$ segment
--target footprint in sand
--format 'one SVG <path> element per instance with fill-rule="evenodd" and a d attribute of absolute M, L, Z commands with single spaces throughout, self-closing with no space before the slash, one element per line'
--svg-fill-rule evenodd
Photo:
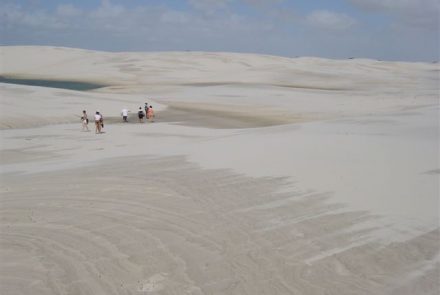
<path fill-rule="evenodd" d="M 161 282 L 162 282 L 166 279 L 166 275 L 168 274 L 163 273 L 159 273 L 152 276 L 145 281 L 141 283 L 139 290 L 141 292 L 148 292 L 146 293 L 156 292 L 161 290 L 165 287 L 164 286 Z"/>

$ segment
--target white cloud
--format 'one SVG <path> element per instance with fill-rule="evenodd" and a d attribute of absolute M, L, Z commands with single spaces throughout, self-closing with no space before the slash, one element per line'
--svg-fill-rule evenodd
<path fill-rule="evenodd" d="M 401 9 L 406 10 L 410 9 L 411 10 L 420 8 L 424 9 L 425 8 L 432 8 L 437 7 L 438 9 L 439 3 L 437 0 L 422 0 L 424 1 L 418 0 L 347 0 L 350 2 L 363 8 L 372 10 L 393 9 Z"/>
<path fill-rule="evenodd" d="M 125 11 L 124 7 L 120 5 L 116 5 L 112 4 L 107 0 L 103 0 L 97 10 L 93 11 L 92 14 L 95 17 L 106 19 L 114 18 L 118 18 L 122 16 Z"/>
<path fill-rule="evenodd" d="M 425 29 L 438 30 L 439 28 L 440 0 L 346 0 L 349 2 L 364 10 L 372 12 L 382 12 L 396 17 L 399 23 L 411 26 Z"/>
<path fill-rule="evenodd" d="M 260 6 L 269 6 L 278 4 L 283 2 L 286 0 L 241 0 L 244 2 L 251 5 Z"/>
<path fill-rule="evenodd" d="M 198 5 L 199 9 L 179 10 L 163 4 L 144 4 L 134 7 L 102 0 L 99 6 L 87 11 L 76 4 L 64 4 L 52 9 L 42 6 L 0 2 L 0 45 L 49 45 L 78 47 L 101 50 L 140 51 L 147 50 L 201 50 L 254 52 L 292 56 L 303 55 L 314 55 L 328 57 L 362 56 L 384 59 L 398 59 L 403 56 L 408 60 L 430 60 L 438 57 L 438 31 L 424 31 L 422 35 L 418 30 L 410 30 L 405 26 L 393 27 L 383 30 L 372 30 L 367 22 L 360 25 L 351 17 L 344 14 L 323 10 L 315 11 L 308 15 L 302 15 L 291 6 L 276 5 L 280 0 L 269 1 L 263 0 L 191 0 L 193 5 Z M 234 9 L 239 1 L 254 5 L 258 13 L 245 13 Z M 371 0 L 369 11 L 374 8 L 387 12 L 391 4 L 396 3 L 385 0 L 385 6 L 381 1 Z M 411 22 L 424 22 L 425 19 L 412 17 Z M 403 49 L 411 48 L 406 55 L 402 55 Z M 368 2 L 360 0 L 345 0 L 360 3 Z M 400 14 L 403 18 L 403 8 L 399 8 Z M 268 6 L 257 6 L 266 2 Z M 333 30 L 333 34 L 329 34 L 327 30 Z M 425 44 L 416 48 L 415 44 Z M 412 14 L 417 14 L 415 8 Z"/>
<path fill-rule="evenodd" d="M 202 11 L 211 14 L 215 12 L 215 11 L 222 10 L 228 7 L 228 5 L 234 0 L 188 0 L 188 3 L 194 8 L 200 11 Z"/>
<path fill-rule="evenodd" d="M 161 21 L 165 23 L 178 24 L 183 24 L 188 23 L 190 19 L 188 15 L 186 13 L 177 11 L 165 11 L 161 16 Z"/>
<path fill-rule="evenodd" d="M 306 21 L 308 24 L 319 28 L 331 30 L 344 30 L 348 29 L 352 27 L 356 24 L 356 20 L 347 15 L 333 12 L 325 10 L 317 10 L 306 16 Z"/>
<path fill-rule="evenodd" d="M 6 4 L 4 5 L 0 5 L 0 9 L 1 21 L 0 19 L 1 28 L 5 30 L 13 28 L 20 27 L 33 28 L 33 27 L 45 29 L 45 30 L 50 29 L 65 28 L 65 23 L 63 19 L 58 16 L 53 15 L 44 10 L 38 10 L 28 11 L 22 8 L 21 6 L 13 4 Z"/>
<path fill-rule="evenodd" d="M 77 17 L 81 15 L 82 13 L 82 11 L 71 4 L 62 4 L 57 7 L 56 12 L 57 15 L 63 17 Z"/>

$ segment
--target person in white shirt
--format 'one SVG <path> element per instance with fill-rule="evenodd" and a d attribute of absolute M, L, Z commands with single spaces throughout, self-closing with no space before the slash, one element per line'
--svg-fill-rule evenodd
<path fill-rule="evenodd" d="M 96 111 L 95 116 L 94 114 L 95 120 L 95 132 L 96 134 L 101 133 L 102 116 L 101 115 L 99 111 Z"/>
<path fill-rule="evenodd" d="M 122 118 L 123 116 L 123 121 L 126 122 L 128 122 L 127 117 L 128 119 L 128 114 L 129 110 L 127 108 L 123 108 L 121 112 Z"/>

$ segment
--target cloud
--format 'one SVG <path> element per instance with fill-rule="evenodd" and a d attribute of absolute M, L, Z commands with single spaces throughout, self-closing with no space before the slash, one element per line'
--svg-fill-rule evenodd
<path fill-rule="evenodd" d="M 352 27 L 357 23 L 356 20 L 347 15 L 333 12 L 325 10 L 319 10 L 311 12 L 311 14 L 307 15 L 305 19 L 307 24 L 319 28 L 329 30 L 346 30 Z"/>
<path fill-rule="evenodd" d="M 421 28 L 423 29 L 438 30 L 439 28 L 440 1 L 436 0 L 358 0 L 345 0 L 365 11 L 385 13 L 394 16 L 399 23 L 409 26 Z"/>
<path fill-rule="evenodd" d="M 241 0 L 245 3 L 250 5 L 259 6 L 272 6 L 283 2 L 286 0 Z"/>
<path fill-rule="evenodd" d="M 1 18 L 0 22 L 1 26 L 0 28 L 4 30 L 19 27 L 25 27 L 29 28 L 36 27 L 47 29 L 65 28 L 62 19 L 48 13 L 47 11 L 43 10 L 27 11 L 18 5 L 5 3 L 7 4 L 0 5 L 0 12 Z"/>
<path fill-rule="evenodd" d="M 60 4 L 56 9 L 56 14 L 61 17 L 77 17 L 81 15 L 82 13 L 82 11 L 71 4 Z"/>
<path fill-rule="evenodd" d="M 360 23 L 348 15 L 328 10 L 317 10 L 307 14 L 302 14 L 301 7 L 292 6 L 290 2 L 279 0 L 190 0 L 193 6 L 181 8 L 172 6 L 172 2 L 147 1 L 135 6 L 120 2 L 106 0 L 93 8 L 87 9 L 74 2 L 53 7 L 41 4 L 31 6 L 12 1 L 8 3 L 0 2 L 0 45 L 47 45 L 76 47 L 100 50 L 133 51 L 192 50 L 250 52 L 290 56 L 309 55 L 338 58 L 350 56 L 359 56 L 394 60 L 403 58 L 409 60 L 432 60 L 438 57 L 438 31 L 420 31 L 411 29 L 398 22 L 384 29 L 370 26 L 368 21 Z M 403 17 L 405 12 L 413 16 L 427 13 L 424 8 L 418 11 L 409 11 L 408 4 L 400 6 L 398 15 L 392 8 L 398 2 L 389 0 L 379 1 L 345 0 L 356 4 L 363 11 L 379 11 Z M 409 22 L 422 22 L 413 26 L 426 26 L 425 19 L 413 17 Z M 368 8 L 359 6 L 368 3 Z"/>
<path fill-rule="evenodd" d="M 197 10 L 202 11 L 206 13 L 211 14 L 217 11 L 222 10 L 227 8 L 228 6 L 233 0 L 188 0 L 188 2 L 191 6 Z"/>
<path fill-rule="evenodd" d="M 115 19 L 120 17 L 124 14 L 125 10 L 124 6 L 111 4 L 109 0 L 103 0 L 97 10 L 93 11 L 91 15 L 94 17 L 105 19 Z"/>
<path fill-rule="evenodd" d="M 177 11 L 167 11 L 163 13 L 160 18 L 163 23 L 180 24 L 184 24 L 189 22 L 190 20 L 190 18 L 188 14 L 183 12 Z"/>
<path fill-rule="evenodd" d="M 431 9 L 439 6 L 439 2 L 436 0 L 422 0 L 424 1 L 416 0 L 347 0 L 350 2 L 360 7 L 371 10 L 381 10 L 385 9 L 390 10 L 399 9 L 403 10 L 424 9 Z"/>
<path fill-rule="evenodd" d="M 164 5 L 146 5 L 131 7 L 113 4 L 109 1 L 102 1 L 99 6 L 88 11 L 79 8 L 71 4 L 57 6 L 53 11 L 39 7 L 31 8 L 17 4 L 0 5 L 0 28 L 1 44 L 40 44 L 57 45 L 110 50 L 217 50 L 233 50 L 234 44 L 240 37 L 244 40 L 252 41 L 252 37 L 268 28 L 245 16 L 231 12 L 219 13 L 207 16 L 204 12 L 190 10 L 186 11 L 173 9 Z M 210 2 L 203 1 L 206 5 L 211 4 L 216 7 L 220 7 L 217 1 Z M 249 42 L 248 51 L 253 44 Z M 229 0 L 223 2 L 225 5 Z"/>

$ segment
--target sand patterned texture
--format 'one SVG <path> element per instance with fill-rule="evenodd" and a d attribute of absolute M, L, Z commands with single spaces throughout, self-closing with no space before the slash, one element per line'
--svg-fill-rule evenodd
<path fill-rule="evenodd" d="M 310 58 L 287 58 L 246 54 L 190 52 L 152 53 L 112 53 L 50 47 L 1 47 L 0 76 L 12 78 L 85 82 L 103 86 L 92 90 L 80 90 L 0 83 L 0 156 L 0 294 L 356 294 L 440 294 L 439 163 L 438 64 L 386 62 L 358 59 L 341 61 Z M 95 134 L 94 124 L 89 124 L 90 131 L 82 131 L 80 117 L 82 109 L 88 110 L 90 120 L 96 109 L 103 113 L 105 125 L 102 134 Z M 139 122 L 135 112 L 146 100 L 157 110 L 154 122 Z M 131 109 L 127 124 L 122 122 L 121 108 Z"/>

